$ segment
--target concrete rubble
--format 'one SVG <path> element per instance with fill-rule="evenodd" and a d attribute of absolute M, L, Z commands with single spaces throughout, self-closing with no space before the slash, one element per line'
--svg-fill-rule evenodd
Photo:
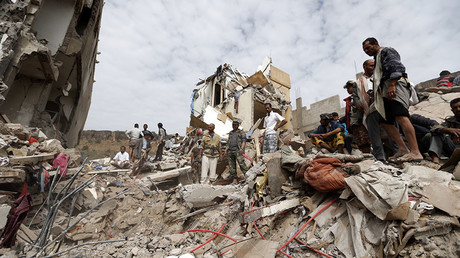
<path fill-rule="evenodd" d="M 6 232 L 8 221 L 16 211 L 14 202 L 25 188 L 30 195 L 30 207 L 23 221 L 17 225 L 14 245 L 0 249 L 0 255 L 7 257 L 49 257 L 59 255 L 73 257 L 299 257 L 413 257 L 428 254 L 437 257 L 460 257 L 460 235 L 458 218 L 460 214 L 459 151 L 441 167 L 427 162 L 386 165 L 365 154 L 355 151 L 349 154 L 325 153 L 314 147 L 310 148 L 306 136 L 313 123 L 300 120 L 302 114 L 314 115 L 336 97 L 323 101 L 319 108 L 303 109 L 299 100 L 299 111 L 292 115 L 289 91 L 291 87 L 289 75 L 273 65 L 271 58 L 265 58 L 254 74 L 249 76 L 228 64 L 219 65 L 215 73 L 198 82 L 192 98 L 190 127 L 180 142 L 165 150 L 162 160 L 156 162 L 151 153 L 134 178 L 127 176 L 132 169 L 117 169 L 110 165 L 110 158 L 84 160 L 77 149 L 69 148 L 76 145 L 89 107 L 101 11 L 103 0 L 67 1 L 62 5 L 58 0 L 37 1 L 2 1 L 1 14 L 0 91 L 3 103 L 0 112 L 0 172 L 0 231 Z M 200 145 L 200 132 L 213 122 L 225 142 L 233 119 L 240 119 L 242 129 L 248 134 L 244 160 L 251 168 L 244 175 L 238 168 L 239 184 L 230 184 L 227 161 L 224 157 L 217 165 L 218 180 L 211 184 L 199 184 L 200 162 L 196 155 Z M 261 155 L 258 137 L 263 135 L 262 122 L 267 101 L 289 122 L 283 127 L 279 137 L 284 146 L 276 153 Z M 440 121 L 449 114 L 448 102 L 460 95 L 457 89 L 435 91 L 419 86 L 423 99 L 410 111 Z M 59 7 L 58 21 L 66 26 L 50 36 L 49 11 Z M 19 103 L 25 94 L 17 89 L 25 83 L 39 92 L 27 94 L 27 100 Z M 79 75 L 72 73 L 75 65 Z"/>

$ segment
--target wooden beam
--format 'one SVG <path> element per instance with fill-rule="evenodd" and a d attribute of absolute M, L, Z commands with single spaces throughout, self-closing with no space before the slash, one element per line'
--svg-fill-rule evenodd
<path fill-rule="evenodd" d="M 39 162 L 49 160 L 54 159 L 54 154 L 39 154 L 41 155 L 25 156 L 13 156 L 9 158 L 9 163 L 13 165 L 26 164 L 35 164 Z"/>

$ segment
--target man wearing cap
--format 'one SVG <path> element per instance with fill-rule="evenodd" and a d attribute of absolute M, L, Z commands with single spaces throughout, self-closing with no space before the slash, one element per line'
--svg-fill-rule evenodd
<path fill-rule="evenodd" d="M 228 157 L 228 162 L 230 171 L 230 175 L 232 176 L 234 184 L 238 183 L 238 180 L 236 168 L 236 163 L 237 161 L 241 169 L 244 174 L 247 172 L 248 168 L 245 163 L 244 157 L 243 157 L 246 141 L 245 135 L 242 130 L 239 129 L 239 122 L 235 119 L 232 124 L 233 130 L 229 132 L 228 141 L 227 148 L 226 146 L 225 152 Z"/>
<path fill-rule="evenodd" d="M 319 148 L 324 148 L 330 152 L 334 152 L 336 148 L 339 153 L 343 153 L 344 144 L 343 127 L 340 122 L 334 121 L 331 114 L 324 113 L 320 115 L 320 124 L 317 129 L 311 132 L 308 136 L 310 137 L 311 141 L 315 146 Z"/>
<path fill-rule="evenodd" d="M 265 130 L 264 139 L 263 153 L 272 153 L 277 151 L 278 145 L 278 140 L 277 131 L 280 127 L 284 126 L 287 122 L 284 117 L 273 111 L 271 103 L 266 103 L 265 108 L 267 113 L 264 119 L 264 126 Z"/>
<path fill-rule="evenodd" d="M 209 181 L 216 181 L 216 171 L 218 159 L 222 156 L 220 139 L 222 138 L 214 132 L 215 126 L 212 122 L 208 127 L 208 132 L 203 135 L 203 139 L 202 144 L 203 148 L 200 150 L 199 159 L 202 159 L 201 177 L 200 181 L 202 184 L 205 183 L 209 176 Z"/>
<path fill-rule="evenodd" d="M 368 38 L 363 41 L 362 46 L 364 53 L 375 58 L 374 79 L 374 83 L 373 87 L 375 108 L 385 120 L 381 124 L 382 126 L 396 143 L 398 147 L 398 151 L 392 158 L 398 161 L 418 161 L 423 159 L 418 147 L 414 128 L 409 119 L 409 100 L 411 95 L 410 86 L 405 72 L 405 68 L 401 61 L 399 53 L 394 49 L 390 47 L 380 47 L 376 38 Z M 405 144 L 398 130 L 394 124 L 396 122 L 400 125 L 409 144 L 409 149 Z"/>

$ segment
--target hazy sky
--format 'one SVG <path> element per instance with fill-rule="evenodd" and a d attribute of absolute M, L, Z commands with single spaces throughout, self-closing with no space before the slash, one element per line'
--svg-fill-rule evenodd
<path fill-rule="evenodd" d="M 251 1 L 201 1 L 106 0 L 103 11 L 99 45 L 99 63 L 96 67 L 92 101 L 85 129 L 129 130 L 134 123 L 148 123 L 153 130 L 157 130 L 156 124 L 161 121 L 169 134 L 178 132 L 182 135 L 189 123 L 191 93 L 198 81 L 214 73 L 219 64 L 228 63 L 251 76 L 265 56 L 271 56 L 274 65 L 291 75 L 291 100 L 295 109 L 295 98 L 302 97 L 304 105 L 308 106 L 314 102 L 336 94 L 345 97 L 344 82 L 355 77 L 355 62 L 358 72 L 362 70 L 362 62 L 369 58 L 362 50 L 361 44 L 364 39 L 370 36 L 376 37 L 382 46 L 392 46 L 399 52 L 411 81 L 417 83 L 437 77 L 440 71 L 446 69 L 452 72 L 460 70 L 460 0 L 440 1 L 427 0 L 353 1 L 342 0 L 320 1 Z"/>

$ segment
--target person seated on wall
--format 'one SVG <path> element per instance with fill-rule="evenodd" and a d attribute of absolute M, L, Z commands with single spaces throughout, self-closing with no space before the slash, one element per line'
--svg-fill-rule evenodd
<path fill-rule="evenodd" d="M 460 98 L 454 98 L 450 103 L 451 110 L 454 115 L 447 118 L 445 120 L 441 125 L 436 126 L 435 125 L 431 131 L 432 135 L 432 140 L 430 146 L 430 151 L 435 152 L 438 156 L 442 153 L 449 157 L 450 157 L 456 148 L 460 148 Z"/>
<path fill-rule="evenodd" d="M 120 147 L 120 152 L 117 153 L 110 163 L 112 165 L 117 168 L 123 169 L 124 168 L 128 168 L 130 164 L 129 163 L 129 155 L 126 151 L 125 145 Z"/>
<path fill-rule="evenodd" d="M 440 72 L 439 76 L 441 76 L 437 79 L 436 86 L 437 87 L 451 87 L 453 86 L 453 82 L 455 78 L 451 74 L 448 70 L 444 70 Z"/>
<path fill-rule="evenodd" d="M 343 133 L 344 129 L 342 125 L 338 121 L 334 121 L 332 115 L 327 113 L 325 113 L 320 115 L 320 124 L 317 129 L 313 131 L 308 135 L 314 145 L 319 148 L 323 148 L 330 152 L 334 152 L 336 149 L 340 153 L 344 153 L 343 151 L 345 142 Z"/>

